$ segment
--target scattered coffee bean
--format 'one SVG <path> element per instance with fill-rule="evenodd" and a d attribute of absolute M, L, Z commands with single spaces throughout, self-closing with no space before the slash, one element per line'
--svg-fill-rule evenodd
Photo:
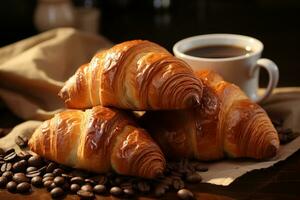
<path fill-rule="evenodd" d="M 18 136 L 17 138 L 16 136 L 15 143 L 21 148 L 23 148 L 27 146 L 28 140 L 26 137 Z"/>
<path fill-rule="evenodd" d="M 115 186 L 110 189 L 110 194 L 112 194 L 114 196 L 118 196 L 122 195 L 123 191 L 120 187 Z"/>
<path fill-rule="evenodd" d="M 52 173 L 47 173 L 45 174 L 44 174 L 43 178 L 50 177 L 54 177 L 54 174 Z"/>
<path fill-rule="evenodd" d="M 8 181 L 7 178 L 2 176 L 1 178 L 0 176 L 0 188 L 4 188 L 6 185 Z"/>
<path fill-rule="evenodd" d="M 11 148 L 5 151 L 5 156 L 10 154 L 16 151 L 14 150 L 16 149 Z"/>
<path fill-rule="evenodd" d="M 53 181 L 47 188 L 48 191 L 50 191 L 56 187 L 57 187 L 55 183 Z"/>
<path fill-rule="evenodd" d="M 55 176 L 60 176 L 63 175 L 61 174 L 65 172 L 61 169 L 59 168 L 55 168 L 57 169 L 54 169 L 53 174 Z"/>
<path fill-rule="evenodd" d="M 24 173 L 17 173 L 13 175 L 12 180 L 16 182 L 16 183 L 29 182 L 29 180 L 25 175 Z"/>
<path fill-rule="evenodd" d="M 64 173 L 61 175 L 64 179 L 65 177 L 65 180 L 70 181 L 71 178 L 74 178 L 72 176 Z"/>
<path fill-rule="evenodd" d="M 44 182 L 43 183 L 44 187 L 49 188 L 50 186 L 53 182 L 52 180 L 48 180 Z"/>
<path fill-rule="evenodd" d="M 42 179 L 42 182 L 51 181 L 53 181 L 54 177 L 50 176 L 48 177 L 46 177 Z"/>
<path fill-rule="evenodd" d="M 6 155 L 3 159 L 3 160 L 7 162 L 11 162 L 15 160 L 17 157 L 17 153 L 16 155 L 15 151 L 12 151 L 12 152 Z"/>
<path fill-rule="evenodd" d="M 26 160 L 23 160 L 19 161 L 13 164 L 12 169 L 15 173 L 24 171 L 25 170 L 27 165 L 27 161 Z"/>
<path fill-rule="evenodd" d="M 90 179 L 85 179 L 85 181 L 84 179 L 85 183 L 95 186 L 93 185 L 96 185 L 96 182 L 94 180 Z"/>
<path fill-rule="evenodd" d="M 84 179 L 81 177 L 72 177 L 74 178 L 70 178 L 72 179 L 70 180 L 72 184 L 76 184 L 80 185 L 84 184 Z"/>
<path fill-rule="evenodd" d="M 102 194 L 106 192 L 106 188 L 105 185 L 99 184 L 97 185 L 95 185 L 93 189 L 93 191 L 97 194 Z"/>
<path fill-rule="evenodd" d="M 35 156 L 31 156 L 28 160 L 28 164 L 29 166 L 38 167 L 42 166 L 43 162 L 41 157 L 37 155 L 33 155 Z"/>
<path fill-rule="evenodd" d="M 202 181 L 202 177 L 197 173 L 192 173 L 194 174 L 187 175 L 186 180 L 187 182 L 194 183 L 198 183 Z"/>
<path fill-rule="evenodd" d="M 17 155 L 19 158 L 27 161 L 32 155 L 30 153 L 26 151 L 20 151 Z"/>
<path fill-rule="evenodd" d="M 23 183 L 19 183 L 16 188 L 17 192 L 24 193 L 29 192 L 30 188 L 31 190 L 31 185 L 30 184 L 26 182 L 21 182 Z"/>
<path fill-rule="evenodd" d="M 43 186 L 42 177 L 38 176 L 36 176 L 31 179 L 31 184 L 36 187 L 42 187 Z"/>
<path fill-rule="evenodd" d="M 65 183 L 65 179 L 63 177 L 59 176 L 58 176 L 54 178 L 54 182 L 57 186 L 61 186 Z"/>
<path fill-rule="evenodd" d="M 134 196 L 134 194 L 135 194 L 133 189 L 131 188 L 127 188 L 123 189 L 124 196 L 125 195 L 128 197 Z"/>
<path fill-rule="evenodd" d="M 85 200 L 94 199 L 95 196 L 94 195 L 92 192 L 83 190 L 79 190 L 78 192 L 77 190 L 77 195 L 80 196 L 81 199 Z"/>
<path fill-rule="evenodd" d="M 91 185 L 87 184 L 85 186 L 84 184 L 81 188 L 81 190 L 88 191 L 92 192 L 93 191 L 93 187 Z"/>
<path fill-rule="evenodd" d="M 38 170 L 34 170 L 36 171 L 32 171 L 26 174 L 26 177 L 31 178 L 36 176 L 40 176 L 42 173 Z"/>
<path fill-rule="evenodd" d="M 143 181 L 139 181 L 141 182 L 138 182 L 137 187 L 140 192 L 145 193 L 149 192 L 150 190 L 150 186 L 147 182 Z"/>
<path fill-rule="evenodd" d="M 79 191 L 81 187 L 79 186 L 81 185 L 76 184 L 71 184 L 70 189 L 71 192 L 73 193 L 77 193 L 78 189 Z"/>
<path fill-rule="evenodd" d="M 1 172 L 10 171 L 12 168 L 12 163 L 3 163 L 1 167 Z"/>
<path fill-rule="evenodd" d="M 52 197 L 52 198 L 56 198 L 60 197 L 64 195 L 64 193 L 63 189 L 59 187 L 56 187 L 52 189 L 50 193 Z"/>
<path fill-rule="evenodd" d="M 101 177 L 98 177 L 98 184 L 100 184 L 105 185 L 107 182 L 107 177 L 103 176 L 99 176 Z"/>
<path fill-rule="evenodd" d="M 46 169 L 46 173 L 50 173 L 54 171 L 54 169 L 56 169 L 58 165 L 56 163 L 52 162 L 51 162 L 47 165 Z"/>
<path fill-rule="evenodd" d="M 208 171 L 208 168 L 206 167 L 204 167 L 200 165 L 196 165 L 195 167 L 196 171 L 200 172 L 204 172 Z"/>
<path fill-rule="evenodd" d="M 178 191 L 177 194 L 177 195 L 180 199 L 187 200 L 193 199 L 194 197 L 193 193 L 189 190 L 185 189 L 182 189 Z"/>
<path fill-rule="evenodd" d="M 173 182 L 173 187 L 176 191 L 177 190 L 184 188 L 184 182 L 180 179 L 174 179 Z"/>
<path fill-rule="evenodd" d="M 27 167 L 26 172 L 28 173 L 34 171 L 38 170 L 37 169 L 36 167 L 29 166 L 31 167 Z"/>
<path fill-rule="evenodd" d="M 17 183 L 13 181 L 9 181 L 11 182 L 8 182 L 6 186 L 7 190 L 11 192 L 15 192 L 16 191 Z"/>
<path fill-rule="evenodd" d="M 8 181 L 12 179 L 13 175 L 14 174 L 10 171 L 7 171 L 3 173 L 2 176 L 7 178 Z"/>

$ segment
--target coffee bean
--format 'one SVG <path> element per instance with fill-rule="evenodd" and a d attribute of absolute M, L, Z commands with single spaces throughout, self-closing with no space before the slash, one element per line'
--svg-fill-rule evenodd
<path fill-rule="evenodd" d="M 98 184 L 100 184 L 105 185 L 107 182 L 107 177 L 103 176 L 100 176 L 98 180 Z"/>
<path fill-rule="evenodd" d="M 180 179 L 174 179 L 173 182 L 173 186 L 175 190 L 178 190 L 184 188 L 184 182 Z"/>
<path fill-rule="evenodd" d="M 1 167 L 1 172 L 10 171 L 12 168 L 12 163 L 3 163 Z"/>
<path fill-rule="evenodd" d="M 5 151 L 5 156 L 10 154 L 16 151 L 14 150 L 16 149 L 11 148 Z"/>
<path fill-rule="evenodd" d="M 9 181 L 11 182 L 8 182 L 6 186 L 7 190 L 11 192 L 15 192 L 16 191 L 17 183 L 13 181 Z"/>
<path fill-rule="evenodd" d="M 63 173 L 65 172 L 61 169 L 59 168 L 55 168 L 57 169 L 54 169 L 53 174 L 55 176 L 61 176 L 62 172 Z"/>
<path fill-rule="evenodd" d="M 29 180 L 25 175 L 24 173 L 17 173 L 13 175 L 12 180 L 16 182 L 16 183 L 29 182 Z"/>
<path fill-rule="evenodd" d="M 57 187 L 55 183 L 53 181 L 47 188 L 48 191 L 50 191 L 56 187 Z"/>
<path fill-rule="evenodd" d="M 16 136 L 15 143 L 21 148 L 23 148 L 27 146 L 28 141 L 29 140 L 25 137 L 18 136 L 17 138 Z"/>
<path fill-rule="evenodd" d="M 95 186 L 93 185 L 96 185 L 96 182 L 94 180 L 90 179 L 85 179 L 85 181 L 84 179 L 85 183 Z"/>
<path fill-rule="evenodd" d="M 26 172 L 28 173 L 34 171 L 38 170 L 37 169 L 36 167 L 29 166 L 31 167 L 27 167 Z"/>
<path fill-rule="evenodd" d="M 65 183 L 65 179 L 63 177 L 59 176 L 58 176 L 54 178 L 54 182 L 57 186 L 61 186 Z"/>
<path fill-rule="evenodd" d="M 40 187 L 43 186 L 42 177 L 38 176 L 36 176 L 31 179 L 31 184 L 36 187 Z"/>
<path fill-rule="evenodd" d="M 123 191 L 124 194 L 129 197 L 134 196 L 134 194 L 135 194 L 133 189 L 129 188 L 125 188 Z"/>
<path fill-rule="evenodd" d="M 54 174 L 52 173 L 47 173 L 45 174 L 44 174 L 43 178 L 50 177 L 54 177 Z"/>
<path fill-rule="evenodd" d="M 20 151 L 17 155 L 19 158 L 27 161 L 31 156 L 31 154 L 29 152 L 25 151 Z"/>
<path fill-rule="evenodd" d="M 81 177 L 74 177 L 73 178 L 72 177 L 70 181 L 72 184 L 76 184 L 80 185 L 84 184 L 84 179 Z"/>
<path fill-rule="evenodd" d="M 0 156 L 4 156 L 5 154 L 5 153 L 4 149 L 0 148 Z"/>
<path fill-rule="evenodd" d="M 78 189 L 79 191 L 81 187 L 79 186 L 81 185 L 76 184 L 71 184 L 70 189 L 71 192 L 73 193 L 77 193 Z"/>
<path fill-rule="evenodd" d="M 47 188 L 51 187 L 49 186 L 54 182 L 52 180 L 48 180 L 44 182 L 43 181 L 43 186 Z"/>
<path fill-rule="evenodd" d="M 99 185 L 95 185 L 93 189 L 93 191 L 97 194 L 101 194 L 105 193 L 106 189 L 105 185 L 103 185 L 97 184 Z"/>
<path fill-rule="evenodd" d="M 157 197 L 160 197 L 164 195 L 166 191 L 165 187 L 164 187 L 160 185 L 156 187 L 154 191 L 154 195 Z"/>
<path fill-rule="evenodd" d="M 189 190 L 186 189 L 182 189 L 177 192 L 177 196 L 181 199 L 186 200 L 193 199 L 194 197 L 193 193 Z"/>
<path fill-rule="evenodd" d="M 81 190 L 88 191 L 92 192 L 93 191 L 93 187 L 91 185 L 87 184 L 85 186 L 84 184 L 81 188 Z"/>
<path fill-rule="evenodd" d="M 30 188 L 31 190 L 31 185 L 29 183 L 25 182 L 21 183 L 19 183 L 16 188 L 17 192 L 24 193 L 29 192 Z"/>
<path fill-rule="evenodd" d="M 46 177 L 42 179 L 42 182 L 45 182 L 51 180 L 49 181 L 53 181 L 54 177 L 50 176 L 48 177 Z"/>
<path fill-rule="evenodd" d="M 40 170 L 34 170 L 36 171 L 32 171 L 26 174 L 26 177 L 31 178 L 36 176 L 40 176 L 42 173 L 38 171 Z"/>
<path fill-rule="evenodd" d="M 132 182 L 125 182 L 121 184 L 120 183 L 120 187 L 123 189 L 132 189 L 133 187 L 133 186 Z"/>
<path fill-rule="evenodd" d="M 2 176 L 7 178 L 7 180 L 11 180 L 13 176 L 13 173 L 11 171 L 7 171 L 3 173 Z"/>
<path fill-rule="evenodd" d="M 2 176 L 1 178 L 0 176 L 0 188 L 4 188 L 6 185 L 8 181 L 7 178 Z"/>
<path fill-rule="evenodd" d="M 56 198 L 60 197 L 64 195 L 64 193 L 63 189 L 59 187 L 56 187 L 52 189 L 50 193 L 52 197 L 52 198 Z"/>
<path fill-rule="evenodd" d="M 200 166 L 202 165 L 197 165 L 196 164 L 195 169 L 200 172 L 204 172 L 208 171 L 208 168 L 206 167 Z"/>
<path fill-rule="evenodd" d="M 54 169 L 56 169 L 58 165 L 56 163 L 52 162 L 51 162 L 47 165 L 46 169 L 46 173 L 50 173 L 54 171 Z"/>
<path fill-rule="evenodd" d="M 194 183 L 198 183 L 202 181 L 202 177 L 197 173 L 192 173 L 194 174 L 187 175 L 186 180 L 187 182 Z"/>
<path fill-rule="evenodd" d="M 110 190 L 110 194 L 112 194 L 114 196 L 118 196 L 122 195 L 123 191 L 120 187 L 114 186 L 116 187 L 112 187 Z"/>
<path fill-rule="evenodd" d="M 140 192 L 146 193 L 150 191 L 150 185 L 146 183 L 148 182 L 143 181 L 140 181 L 139 183 L 138 181 L 137 187 Z"/>
<path fill-rule="evenodd" d="M 79 190 L 78 192 L 77 190 L 77 195 L 83 200 L 87 200 L 94 199 L 95 196 L 92 192 L 83 190 Z"/>
<path fill-rule="evenodd" d="M 17 157 L 17 153 L 16 155 L 15 151 L 12 152 L 6 155 L 3 159 L 3 160 L 7 162 L 11 162 L 15 160 Z"/>
<path fill-rule="evenodd" d="M 27 161 L 26 160 L 22 160 L 20 161 L 19 161 L 13 164 L 12 169 L 13 167 L 13 170 L 15 173 L 25 171 L 27 165 Z"/>
<path fill-rule="evenodd" d="M 64 179 L 65 177 L 65 180 L 70 181 L 71 178 L 74 178 L 72 176 L 64 173 L 61 175 Z"/>
<path fill-rule="evenodd" d="M 38 167 L 42 166 L 43 162 L 41 157 L 37 155 L 33 155 L 35 156 L 31 156 L 28 160 L 28 165 L 31 166 Z"/>

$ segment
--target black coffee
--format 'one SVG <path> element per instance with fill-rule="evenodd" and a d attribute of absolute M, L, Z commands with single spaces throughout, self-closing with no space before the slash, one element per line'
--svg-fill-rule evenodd
<path fill-rule="evenodd" d="M 227 58 L 240 56 L 248 54 L 252 52 L 252 50 L 251 49 L 247 50 L 246 48 L 238 47 L 240 46 L 221 45 L 212 45 L 208 46 L 203 46 L 194 48 L 186 51 L 185 54 L 196 57 L 209 58 Z"/>

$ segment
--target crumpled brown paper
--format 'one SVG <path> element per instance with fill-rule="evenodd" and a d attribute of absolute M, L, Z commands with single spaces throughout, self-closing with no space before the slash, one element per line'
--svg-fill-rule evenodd
<path fill-rule="evenodd" d="M 71 28 L 62 28 L 49 31 L 41 34 L 21 41 L 5 47 L 0 48 L 0 97 L 12 111 L 18 116 L 24 119 L 28 120 L 32 119 L 37 120 L 42 120 L 47 119 L 64 106 L 62 102 L 58 97 L 57 94 L 62 86 L 64 81 L 70 77 L 80 65 L 89 62 L 92 56 L 98 51 L 102 49 L 108 48 L 112 45 L 109 41 L 102 37 L 78 31 Z"/>
<path fill-rule="evenodd" d="M 14 142 L 16 137 L 19 135 L 30 137 L 35 128 L 41 124 L 41 120 L 48 119 L 56 112 L 63 108 L 62 101 L 58 98 L 57 94 L 66 79 L 73 74 L 80 65 L 89 61 L 95 52 L 104 48 L 111 46 L 111 43 L 101 37 L 79 32 L 69 28 L 64 28 L 47 32 L 0 49 L 0 97 L 12 111 L 18 116 L 28 121 L 17 126 L 6 136 L 0 139 L 0 147 L 3 148 L 17 147 Z M 277 156 L 270 160 L 259 162 L 248 160 L 226 160 L 210 163 L 203 163 L 208 166 L 210 170 L 201 173 L 204 182 L 221 185 L 228 185 L 240 176 L 255 169 L 267 168 L 286 158 L 295 152 L 300 148 L 300 136 L 293 141 L 285 145 L 282 145 Z M 300 88 L 278 88 L 270 98 L 262 105 L 270 115 L 284 119 L 284 127 L 292 128 L 295 131 L 300 132 Z"/>

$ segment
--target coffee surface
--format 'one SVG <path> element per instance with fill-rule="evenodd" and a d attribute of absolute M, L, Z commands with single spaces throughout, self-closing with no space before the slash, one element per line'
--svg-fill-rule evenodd
<path fill-rule="evenodd" d="M 192 49 L 186 51 L 185 54 L 196 57 L 209 58 L 227 58 L 240 56 L 248 54 L 252 52 L 252 50 L 248 50 L 245 48 L 237 46 L 225 45 L 208 45 L 210 46 L 206 46 L 196 47 Z"/>

